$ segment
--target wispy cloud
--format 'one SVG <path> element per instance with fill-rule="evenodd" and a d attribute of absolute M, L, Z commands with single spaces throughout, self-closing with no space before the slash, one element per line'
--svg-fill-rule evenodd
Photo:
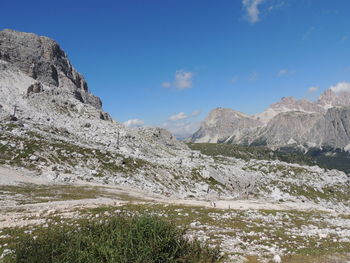
<path fill-rule="evenodd" d="M 168 130 L 174 134 L 177 137 L 185 138 L 191 135 L 197 130 L 199 129 L 200 123 L 199 121 L 195 121 L 195 117 L 197 117 L 201 112 L 200 110 L 196 110 L 188 114 L 181 112 L 172 115 L 168 117 L 167 121 L 166 121 L 162 124 L 160 126 Z"/>
<path fill-rule="evenodd" d="M 340 82 L 335 85 L 330 87 L 331 90 L 336 93 L 349 92 L 350 94 L 350 83 L 348 82 Z"/>
<path fill-rule="evenodd" d="M 182 120 L 198 116 L 201 112 L 202 111 L 196 110 L 189 114 L 188 115 L 183 112 L 180 112 L 176 114 L 174 114 L 168 117 L 168 120 L 171 121 L 175 121 Z"/>
<path fill-rule="evenodd" d="M 282 0 L 242 0 L 242 4 L 244 12 L 244 19 L 253 24 L 258 22 L 261 20 L 261 16 L 284 7 L 285 6 L 287 6 L 289 2 Z"/>
<path fill-rule="evenodd" d="M 309 38 L 311 34 L 315 31 L 316 28 L 313 26 L 311 27 L 303 34 L 302 39 L 303 40 L 305 40 Z"/>
<path fill-rule="evenodd" d="M 251 23 L 255 23 L 259 21 L 259 13 L 260 15 L 259 5 L 265 1 L 266 0 L 244 0 L 242 1 L 244 12 L 245 10 L 245 19 Z"/>
<path fill-rule="evenodd" d="M 175 72 L 174 81 L 172 82 L 165 82 L 161 83 L 161 86 L 165 88 L 170 88 L 174 87 L 175 89 L 180 90 L 192 88 L 193 84 L 192 77 L 193 79 L 194 73 L 192 72 L 188 72 L 184 70 L 180 69 L 182 70 L 178 70 Z"/>
<path fill-rule="evenodd" d="M 161 83 L 161 86 L 165 88 L 170 88 L 171 87 L 171 83 L 169 82 L 165 82 Z"/>
<path fill-rule="evenodd" d="M 142 127 L 144 125 L 144 121 L 140 119 L 132 119 L 125 121 L 123 124 L 127 127 L 131 128 L 138 127 Z"/>
<path fill-rule="evenodd" d="M 278 76 L 282 76 L 287 74 L 288 72 L 288 70 L 286 69 L 281 69 L 280 71 L 279 69 Z"/>
<path fill-rule="evenodd" d="M 277 73 L 277 75 L 281 77 L 282 76 L 295 74 L 293 73 L 295 72 L 287 69 L 280 69 Z"/>
<path fill-rule="evenodd" d="M 258 77 L 258 73 L 255 71 L 254 71 L 249 75 L 248 80 L 251 81 L 256 81 Z"/>
<path fill-rule="evenodd" d="M 313 86 L 309 88 L 308 87 L 308 92 L 311 93 L 313 93 L 319 90 L 320 87 L 318 86 Z"/>
<path fill-rule="evenodd" d="M 273 1 L 272 4 L 271 2 L 267 9 L 267 11 L 271 12 L 271 11 L 281 8 L 286 5 L 286 2 L 281 0 L 275 0 L 277 1 Z"/>
<path fill-rule="evenodd" d="M 193 73 L 191 72 L 187 72 L 183 70 L 177 70 L 175 74 L 175 79 L 174 86 L 178 89 L 182 90 L 183 89 L 191 88 L 192 86 L 192 81 Z"/>
<path fill-rule="evenodd" d="M 190 117 L 194 117 L 198 116 L 201 112 L 200 110 L 197 110 L 193 111 L 190 115 Z"/>
<path fill-rule="evenodd" d="M 180 113 L 169 116 L 168 120 L 173 121 L 180 120 L 188 118 L 188 117 L 184 112 L 180 112 Z"/>

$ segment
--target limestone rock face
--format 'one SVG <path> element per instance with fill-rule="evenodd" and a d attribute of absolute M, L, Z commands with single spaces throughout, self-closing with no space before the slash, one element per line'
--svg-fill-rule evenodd
<path fill-rule="evenodd" d="M 249 145 L 265 145 L 273 148 L 289 146 L 306 147 L 318 147 L 327 146 L 335 148 L 347 148 L 350 144 L 350 127 L 349 123 L 350 115 L 350 93 L 346 92 L 336 93 L 330 89 L 324 92 L 317 101 L 313 102 L 304 99 L 298 100 L 292 97 L 284 97 L 278 102 L 273 104 L 262 113 L 252 116 L 243 114 L 230 109 L 216 109 L 210 112 L 208 116 L 202 123 L 200 128 L 189 140 L 193 142 L 200 142 L 227 143 Z"/>
<path fill-rule="evenodd" d="M 202 123 L 200 128 L 192 137 L 192 139 L 197 142 L 224 142 L 230 139 L 230 137 L 235 136 L 238 140 L 242 138 L 254 128 L 262 124 L 250 116 L 240 112 L 225 108 L 216 108 L 210 112 L 206 119 Z"/>
<path fill-rule="evenodd" d="M 88 91 L 88 87 L 84 77 L 73 68 L 65 53 L 55 41 L 47 37 L 39 36 L 34 34 L 15 31 L 6 29 L 7 30 L 0 31 L 0 59 L 9 63 L 19 69 L 28 76 L 48 86 L 51 86 L 71 92 L 77 98 L 83 102 L 91 105 L 98 109 L 101 109 L 102 104 L 99 98 L 93 95 Z"/>
<path fill-rule="evenodd" d="M 324 121 L 318 123 L 318 125 L 313 129 L 315 130 L 319 129 L 324 131 L 323 137 L 323 141 L 317 143 L 324 145 L 336 147 L 337 148 L 341 148 L 345 147 L 350 144 L 350 107 L 333 107 L 328 110 L 324 117 Z"/>
<path fill-rule="evenodd" d="M 310 129 L 320 122 L 324 120 L 322 113 L 308 113 L 300 111 L 292 111 L 278 114 L 268 122 L 266 126 L 260 128 L 259 133 L 255 135 L 256 138 L 254 142 L 257 144 L 261 144 L 275 147 L 279 147 L 291 145 L 303 145 L 310 142 L 314 143 L 314 138 L 319 137 L 323 137 L 322 135 L 323 131 L 315 129 L 314 130 Z"/>
<path fill-rule="evenodd" d="M 298 100 L 293 97 L 284 97 L 278 102 L 273 104 L 263 112 L 256 115 L 254 115 L 254 118 L 266 124 L 274 117 L 280 113 L 293 111 L 297 111 L 311 113 L 325 113 L 325 108 L 320 105 L 316 103 L 311 102 L 305 99 L 302 99 Z"/>

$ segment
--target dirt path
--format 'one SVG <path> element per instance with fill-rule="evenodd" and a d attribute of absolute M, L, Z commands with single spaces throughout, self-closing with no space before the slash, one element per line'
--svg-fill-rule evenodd
<path fill-rule="evenodd" d="M 332 210 L 312 203 L 276 202 L 271 202 L 264 200 L 215 200 L 217 201 L 174 199 L 126 187 L 96 184 L 96 183 L 77 182 L 73 184 L 69 184 L 70 187 L 93 187 L 99 190 L 99 195 L 92 198 L 86 198 L 75 200 L 58 200 L 21 204 L 16 203 L 13 199 L 19 195 L 6 195 L 6 192 L 2 191 L 2 199 L 0 203 L 0 228 L 7 227 L 25 226 L 31 224 L 36 224 L 43 223 L 43 217 L 54 213 L 59 214 L 64 217 L 74 217 L 74 213 L 77 209 L 97 207 L 103 205 L 121 206 L 127 203 L 134 203 L 139 204 L 147 202 L 163 204 L 198 206 L 210 208 L 240 210 L 249 210 L 247 209 L 259 210 L 263 209 L 270 210 L 314 210 L 332 212 Z M 39 186 L 67 186 L 67 184 L 59 184 L 42 177 L 35 173 L 24 169 L 17 169 L 6 167 L 0 167 L 0 186 L 19 186 L 27 184 L 31 184 Z"/>

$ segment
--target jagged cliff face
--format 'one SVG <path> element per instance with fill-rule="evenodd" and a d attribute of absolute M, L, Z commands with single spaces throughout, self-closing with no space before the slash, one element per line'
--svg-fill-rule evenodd
<path fill-rule="evenodd" d="M 102 105 L 101 100 L 89 92 L 87 84 L 83 76 L 74 69 L 68 59 L 66 54 L 55 41 L 49 38 L 35 35 L 30 33 L 19 32 L 11 30 L 4 30 L 0 32 L 0 58 L 2 70 L 2 76 L 7 71 L 18 69 L 26 76 L 55 91 L 55 93 L 69 93 L 75 98 L 84 103 L 90 104 L 97 109 L 101 109 Z"/>
<path fill-rule="evenodd" d="M 265 124 L 266 124 L 273 118 L 277 115 L 281 113 L 295 111 L 297 111 L 309 113 L 325 113 L 325 108 L 318 104 L 309 101 L 305 99 L 298 100 L 292 97 L 284 97 L 278 102 L 273 104 L 263 112 L 255 115 L 253 117 Z"/>
<path fill-rule="evenodd" d="M 350 93 L 348 92 L 344 92 L 336 93 L 331 89 L 329 89 L 325 91 L 316 102 L 315 104 L 320 106 L 324 108 L 325 109 L 327 109 L 338 106 L 350 106 Z"/>
<path fill-rule="evenodd" d="M 344 92 L 337 94 L 330 89 L 323 93 L 315 103 L 304 99 L 298 100 L 292 97 L 285 97 L 280 101 L 272 105 L 262 113 L 252 116 L 241 114 L 239 118 L 236 117 L 235 111 L 228 109 L 214 109 L 203 122 L 199 130 L 191 138 L 191 142 L 223 142 L 236 144 L 253 145 L 266 145 L 273 148 L 286 146 L 307 147 L 305 148 L 327 146 L 335 148 L 349 148 L 350 142 L 350 125 L 349 121 L 350 117 L 350 93 Z M 243 122 L 248 125 L 242 125 Z"/>

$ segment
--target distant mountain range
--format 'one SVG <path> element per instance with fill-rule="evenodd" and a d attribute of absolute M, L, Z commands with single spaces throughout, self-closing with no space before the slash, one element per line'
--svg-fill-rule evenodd
<path fill-rule="evenodd" d="M 317 101 L 313 102 L 303 99 L 298 100 L 292 97 L 284 97 L 278 102 L 273 104 L 263 112 L 255 115 L 248 115 L 231 109 L 223 108 L 217 108 L 211 111 L 201 124 L 200 129 L 191 136 L 190 142 L 226 143 L 251 146 L 263 145 L 271 148 L 290 147 L 295 147 L 305 149 L 327 147 L 350 150 L 350 92 L 344 92 L 336 93 L 332 89 L 328 89 L 321 95 Z"/>

